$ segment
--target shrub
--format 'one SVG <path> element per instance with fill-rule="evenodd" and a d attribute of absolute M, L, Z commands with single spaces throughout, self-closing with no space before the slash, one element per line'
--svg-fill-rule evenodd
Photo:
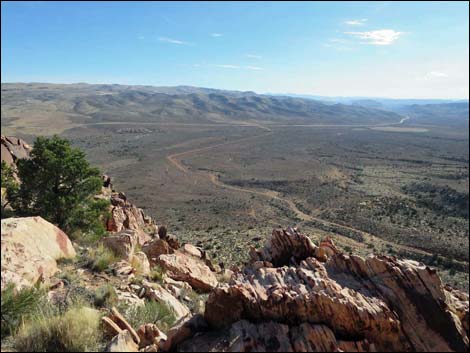
<path fill-rule="evenodd" d="M 151 271 L 148 277 L 151 281 L 156 282 L 162 282 L 164 277 L 165 271 L 160 265 L 156 264 L 151 270 Z"/>
<path fill-rule="evenodd" d="M 89 250 L 86 261 L 90 269 L 97 272 L 101 272 L 105 270 L 112 264 L 118 261 L 119 259 L 113 251 L 101 244 L 100 243 L 97 247 Z"/>
<path fill-rule="evenodd" d="M 152 300 L 150 301 L 146 301 L 144 305 L 139 306 L 131 305 L 133 306 L 122 305 L 117 308 L 119 310 L 133 327 L 138 327 L 143 324 L 150 323 L 156 324 L 161 330 L 166 331 L 176 322 L 175 317 L 172 311 L 164 304 Z"/>
<path fill-rule="evenodd" d="M 75 352 L 98 351 L 102 348 L 102 334 L 100 328 L 100 313 L 97 311 L 88 307 L 76 307 L 70 309 L 63 314 L 52 315 L 37 315 L 31 320 L 22 325 L 13 340 L 13 346 L 17 351 L 46 352 Z"/>
<path fill-rule="evenodd" d="M 94 305 L 97 307 L 111 307 L 115 305 L 116 305 L 117 301 L 118 300 L 116 291 L 115 291 L 114 287 L 109 284 L 106 284 L 96 289 L 96 290 L 94 294 Z"/>
<path fill-rule="evenodd" d="M 99 170 L 91 167 L 85 158 L 85 154 L 78 149 L 72 148 L 68 140 L 55 136 L 51 138 L 38 137 L 30 154 L 31 158 L 19 160 L 17 166 L 20 183 L 19 190 L 11 200 L 12 206 L 18 213 L 28 215 L 39 215 L 58 226 L 69 234 L 77 229 L 95 229 L 104 228 L 102 220 L 108 203 L 102 200 L 95 200 L 94 195 L 101 191 L 102 182 Z"/>
<path fill-rule="evenodd" d="M 26 288 L 19 291 L 15 291 L 15 287 L 13 283 L 10 283 L 5 289 L 1 291 L 1 337 L 3 338 L 16 330 L 22 320 L 31 315 L 36 311 L 41 300 L 45 294 L 43 290 L 35 287 L 31 288 Z"/>

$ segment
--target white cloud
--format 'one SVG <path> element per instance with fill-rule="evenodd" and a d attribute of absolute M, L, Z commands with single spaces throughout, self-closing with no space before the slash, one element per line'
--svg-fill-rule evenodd
<path fill-rule="evenodd" d="M 235 69 L 240 69 L 241 67 L 237 65 L 223 64 L 216 64 L 218 65 L 213 65 L 220 68 Z"/>
<path fill-rule="evenodd" d="M 425 76 L 426 79 L 441 78 L 445 78 L 449 77 L 447 73 L 436 71 L 429 71 Z"/>
<path fill-rule="evenodd" d="M 246 54 L 246 57 L 253 59 L 261 59 L 262 57 L 262 56 L 255 54 Z"/>
<path fill-rule="evenodd" d="M 182 45 L 189 45 L 190 43 L 183 41 L 166 37 L 159 37 L 158 39 L 159 41 L 173 44 Z"/>
<path fill-rule="evenodd" d="M 265 70 L 261 67 L 255 66 L 245 66 L 226 64 L 215 64 L 217 65 L 212 65 L 219 68 L 230 69 L 242 69 L 249 70 L 258 71 Z"/>
<path fill-rule="evenodd" d="M 343 32 L 346 34 L 354 36 L 366 41 L 363 44 L 380 45 L 389 45 L 393 43 L 400 38 L 400 36 L 404 34 L 404 32 L 399 32 L 394 30 L 388 29 L 384 29 L 380 30 L 359 32 Z"/>
<path fill-rule="evenodd" d="M 255 66 L 246 66 L 243 68 L 250 70 L 254 70 L 258 71 L 260 70 L 264 70 L 263 68 Z"/>
<path fill-rule="evenodd" d="M 220 33 L 211 33 L 210 35 L 213 37 L 221 37 L 224 35 Z"/>
<path fill-rule="evenodd" d="M 349 20 L 344 22 L 345 24 L 355 26 L 359 26 L 364 25 L 367 20 L 368 19 L 358 19 L 356 20 Z"/>

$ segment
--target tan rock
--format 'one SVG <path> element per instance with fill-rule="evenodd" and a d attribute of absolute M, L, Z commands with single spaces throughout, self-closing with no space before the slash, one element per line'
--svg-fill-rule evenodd
<path fill-rule="evenodd" d="M 142 285 L 145 289 L 145 295 L 148 299 L 157 301 L 167 306 L 171 310 L 172 310 L 177 320 L 190 315 L 189 309 L 176 298 L 172 294 L 157 283 L 151 283 L 147 281 L 143 281 Z"/>
<path fill-rule="evenodd" d="M 157 325 L 148 323 L 150 324 L 144 324 L 139 327 L 137 331 L 140 339 L 140 343 L 139 345 L 141 349 L 147 346 L 154 345 L 158 347 L 162 345 L 167 339 L 166 334 L 159 330 Z"/>
<path fill-rule="evenodd" d="M 203 252 L 199 249 L 196 247 L 190 244 L 184 244 L 180 249 L 180 251 L 182 251 L 186 253 L 199 259 L 203 258 Z"/>
<path fill-rule="evenodd" d="M 181 281 L 176 281 L 169 277 L 165 276 L 163 279 L 163 284 L 165 289 L 166 289 L 174 296 L 179 299 L 183 299 L 181 298 L 187 294 L 187 293 L 192 292 L 192 288 L 188 283 Z"/>
<path fill-rule="evenodd" d="M 152 264 L 155 264 L 159 256 L 163 254 L 169 254 L 174 252 L 174 251 L 165 240 L 160 239 L 156 238 L 148 242 L 144 245 L 142 247 L 142 251 L 145 253 Z"/>
<path fill-rule="evenodd" d="M 122 260 L 115 263 L 111 264 L 110 268 L 115 276 L 122 277 L 127 277 L 135 272 L 134 268 L 129 262 L 125 260 Z"/>
<path fill-rule="evenodd" d="M 319 247 L 315 249 L 315 253 L 314 255 L 319 261 L 326 262 L 328 258 L 329 258 L 340 253 L 340 252 L 336 247 L 332 239 L 328 237 L 320 243 Z"/>
<path fill-rule="evenodd" d="M 322 244 L 326 251 L 321 254 L 321 263 L 315 256 L 317 247 L 295 230 L 276 231 L 263 249 L 254 253 L 253 262 L 242 271 L 234 273 L 228 285 L 221 285 L 213 290 L 206 303 L 204 316 L 211 329 L 191 334 L 192 338 L 180 341 L 177 349 L 181 351 L 207 350 L 230 351 L 256 350 L 281 351 L 468 351 L 467 327 L 464 321 L 468 316 L 468 296 L 443 286 L 436 272 L 414 261 L 397 259 L 383 256 L 373 256 L 365 258 L 340 254 L 330 241 Z"/>
<path fill-rule="evenodd" d="M 144 275 L 144 276 L 149 274 L 150 272 L 150 263 L 145 253 L 141 251 L 137 252 L 131 256 L 129 261 L 135 270 L 137 274 Z"/>
<path fill-rule="evenodd" d="M 115 252 L 120 257 L 125 259 L 129 259 L 133 255 L 137 245 L 139 241 L 138 236 L 134 230 L 129 230 L 125 229 L 115 234 L 107 236 L 101 239 L 101 242 L 107 247 Z"/>
<path fill-rule="evenodd" d="M 137 236 L 139 245 L 142 245 L 146 242 L 152 239 L 151 235 L 147 234 L 147 228 L 151 229 L 155 225 L 152 219 L 144 214 L 143 210 L 137 207 L 126 199 L 128 198 L 122 193 L 112 193 L 110 197 L 111 204 L 110 209 L 110 215 L 106 222 L 107 230 L 111 232 L 119 232 L 126 229 L 134 230 Z"/>
<path fill-rule="evenodd" d="M 56 260 L 67 258 L 73 258 L 76 254 L 71 242 L 66 234 L 57 227 L 40 217 L 26 217 L 24 218 L 9 218 L 1 220 L 1 288 L 3 289 L 7 283 L 12 282 L 19 288 L 31 286 L 40 280 L 46 281 L 55 273 L 58 271 Z"/>
<path fill-rule="evenodd" d="M 1 135 L 1 161 L 4 161 L 7 165 L 12 166 L 10 165 L 16 166 L 17 159 L 24 159 L 29 158 L 29 155 L 32 148 L 23 140 L 19 138 L 11 136 L 7 136 Z"/>
<path fill-rule="evenodd" d="M 131 335 L 128 330 L 124 330 L 115 336 L 108 344 L 106 348 L 106 352 L 138 352 L 138 345 L 134 341 Z"/>
<path fill-rule="evenodd" d="M 218 282 L 215 276 L 208 266 L 192 257 L 178 251 L 176 250 L 174 254 L 160 255 L 157 262 L 165 269 L 167 270 L 166 274 L 173 279 L 179 281 L 183 281 L 189 283 L 193 288 L 201 291 L 208 292 L 217 286 Z"/>
<path fill-rule="evenodd" d="M 201 315 L 196 315 L 192 317 L 185 317 L 179 320 L 167 333 L 167 339 L 164 343 L 162 349 L 167 352 L 172 351 L 182 342 L 187 340 L 193 337 L 197 333 L 206 331 L 208 327 L 205 321 Z M 200 350 L 201 352 L 206 350 Z"/>
<path fill-rule="evenodd" d="M 296 263 L 309 257 L 314 256 L 317 247 L 313 243 L 308 237 L 297 231 L 297 229 L 289 227 L 285 230 L 279 229 L 274 229 L 264 248 L 258 251 L 251 251 L 250 255 L 252 262 L 261 261 L 270 262 L 276 267 L 290 264 L 293 260 Z"/>

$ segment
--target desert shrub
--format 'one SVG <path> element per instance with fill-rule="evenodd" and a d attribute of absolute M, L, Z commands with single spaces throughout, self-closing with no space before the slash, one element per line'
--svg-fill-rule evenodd
<path fill-rule="evenodd" d="M 102 219 L 107 208 L 108 202 L 101 200 L 95 200 L 94 196 L 101 191 L 102 182 L 99 170 L 90 166 L 85 157 L 85 153 L 78 149 L 72 148 L 69 141 L 57 136 L 49 138 L 41 137 L 37 138 L 30 154 L 31 158 L 19 160 L 17 166 L 20 183 L 19 189 L 11 200 L 12 205 L 16 212 L 26 215 L 39 215 L 55 224 L 68 233 L 72 233 L 76 229 L 86 230 L 91 229 L 96 230 L 105 228 Z"/>
<path fill-rule="evenodd" d="M 118 298 L 117 299 L 117 294 L 114 288 L 114 287 L 109 284 L 106 284 L 96 289 L 94 293 L 94 305 L 97 307 L 111 307 L 115 305 L 116 305 Z"/>
<path fill-rule="evenodd" d="M 102 244 L 100 244 L 94 248 L 89 250 L 85 257 L 85 261 L 87 266 L 94 271 L 101 272 L 107 269 L 112 264 L 118 261 L 119 259 L 113 251 Z"/>
<path fill-rule="evenodd" d="M 22 320 L 36 312 L 39 304 L 45 295 L 44 290 L 35 287 L 29 288 L 25 288 L 19 291 L 15 291 L 15 285 L 11 283 L 5 289 L 1 291 L 1 337 L 3 338 L 16 330 Z"/>
<path fill-rule="evenodd" d="M 124 305 L 118 306 L 118 310 L 121 312 L 131 325 L 133 327 L 138 327 L 143 324 L 150 323 L 156 324 L 161 330 L 166 331 L 176 322 L 175 316 L 171 310 L 164 304 L 152 300 L 150 301 L 146 301 L 144 305 L 139 306 L 131 305 Z"/>
<path fill-rule="evenodd" d="M 165 271 L 160 265 L 157 264 L 151 268 L 151 271 L 148 277 L 151 281 L 156 282 L 162 282 L 164 277 Z"/>
<path fill-rule="evenodd" d="M 21 325 L 13 340 L 13 346 L 17 351 L 28 352 L 76 352 L 97 351 L 102 349 L 102 334 L 100 328 L 100 313 L 97 311 L 88 307 L 75 307 L 68 310 L 63 314 L 59 314 L 51 315 L 47 313 L 34 316 L 32 319 Z"/>

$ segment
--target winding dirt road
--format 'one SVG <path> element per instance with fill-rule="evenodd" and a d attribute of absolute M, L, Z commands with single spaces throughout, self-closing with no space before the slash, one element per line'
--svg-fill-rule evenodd
<path fill-rule="evenodd" d="M 307 222 L 316 222 L 325 226 L 359 234 L 364 239 L 366 243 L 389 245 L 402 250 L 431 256 L 432 254 L 423 250 L 404 245 L 396 244 L 377 237 L 364 231 L 309 215 L 299 209 L 293 200 L 273 190 L 257 190 L 244 188 L 224 183 L 219 178 L 216 174 L 208 171 L 192 171 L 181 162 L 183 158 L 206 152 L 220 147 L 237 144 L 251 140 L 265 137 L 273 134 L 274 132 L 270 127 L 264 126 L 256 123 L 244 122 L 236 126 L 250 126 L 259 128 L 267 132 L 259 135 L 251 136 L 231 141 L 194 149 L 169 155 L 166 157 L 169 163 L 183 173 L 197 175 L 207 178 L 213 185 L 229 190 L 257 195 L 280 201 L 288 206 L 289 208 L 301 221 L 298 225 Z M 336 127 L 350 127 L 350 125 L 336 125 Z M 367 127 L 372 127 L 377 125 L 368 125 Z M 401 124 L 404 122 L 401 121 L 395 124 Z M 364 244 L 354 241 L 363 246 Z M 318 127 L 323 127 L 321 126 L 314 125 Z"/>

